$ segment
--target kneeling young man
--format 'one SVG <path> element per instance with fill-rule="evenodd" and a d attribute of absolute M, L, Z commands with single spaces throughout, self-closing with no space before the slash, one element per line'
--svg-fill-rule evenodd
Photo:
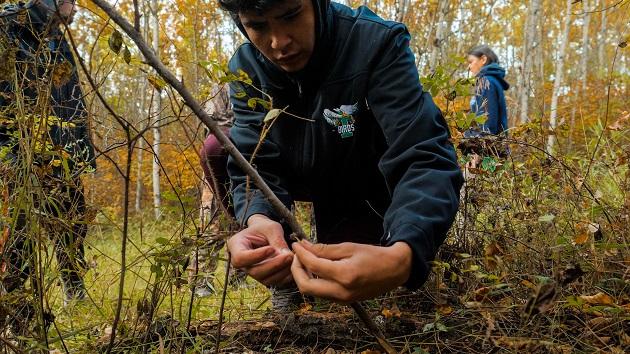
<path fill-rule="evenodd" d="M 277 120 L 255 154 L 254 163 L 261 175 L 282 202 L 289 208 L 295 201 L 311 201 L 314 207 L 318 244 L 293 243 L 290 250 L 287 241 L 289 232 L 264 196 L 247 182 L 246 177 L 230 158 L 228 166 L 236 218 L 248 227 L 229 239 L 228 246 L 233 264 L 266 286 L 283 287 L 296 283 L 302 293 L 344 302 L 350 302 L 374 297 L 402 285 L 413 289 L 421 285 L 429 275 L 430 265 L 452 222 L 457 209 L 462 179 L 446 123 L 430 95 L 422 90 L 413 55 L 409 47 L 410 35 L 403 24 L 381 19 L 364 6 L 356 10 L 327 0 L 219 0 L 221 6 L 228 11 L 249 41 L 241 46 L 230 61 L 230 71 L 245 71 L 253 81 L 252 85 L 272 97 L 274 106 L 287 109 Z M 235 119 L 230 135 L 238 149 L 249 159 L 259 143 L 266 110 L 259 105 L 253 109 L 248 106 L 248 98 L 269 99 L 251 86 L 236 82 L 231 84 L 231 98 Z"/>

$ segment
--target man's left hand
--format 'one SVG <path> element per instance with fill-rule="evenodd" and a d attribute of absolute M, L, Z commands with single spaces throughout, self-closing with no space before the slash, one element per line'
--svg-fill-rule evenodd
<path fill-rule="evenodd" d="M 405 283 L 410 275 L 412 263 L 412 249 L 404 242 L 399 242 L 387 247 L 369 245 L 354 243 L 328 244 L 313 244 L 307 241 L 301 241 L 293 244 L 294 257 L 291 269 L 294 280 L 302 293 L 328 299 L 342 303 L 350 303 L 376 297 Z"/>

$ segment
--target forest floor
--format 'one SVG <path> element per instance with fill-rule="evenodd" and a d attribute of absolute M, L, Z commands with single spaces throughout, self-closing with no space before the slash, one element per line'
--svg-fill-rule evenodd
<path fill-rule="evenodd" d="M 558 353 L 595 352 L 624 353 L 630 351 L 630 288 L 628 279 L 607 274 L 591 274 L 572 259 L 549 260 L 551 266 L 559 271 L 552 275 L 545 271 L 540 274 L 509 274 L 501 269 L 511 256 L 497 244 L 486 249 L 483 257 L 454 252 L 454 247 L 446 244 L 436 265 L 436 272 L 420 290 L 412 292 L 402 289 L 364 304 L 389 341 L 402 353 L 452 353 L 521 352 Z M 287 313 L 270 312 L 269 293 L 249 278 L 244 284 L 228 288 L 219 344 L 222 352 L 291 353 L 378 353 L 379 346 L 349 307 L 316 300 L 305 301 L 298 310 Z M 122 326 L 118 333 L 114 352 L 163 352 L 212 353 L 216 348 L 224 266 L 219 266 L 215 280 L 216 294 L 194 300 L 189 325 L 190 287 L 165 286 L 151 322 L 142 317 L 141 300 L 150 297 L 151 286 L 156 283 L 152 275 L 150 254 L 154 254 L 158 237 L 171 238 L 173 232 L 152 224 L 141 228 L 136 223 L 130 237 L 125 293 L 123 299 Z M 62 307 L 60 291 L 49 292 L 56 323 L 49 331 L 51 346 L 64 353 L 64 344 L 70 352 L 103 352 L 109 341 L 118 295 L 120 242 L 117 230 L 96 228 L 89 239 L 88 256 L 92 266 L 86 279 L 91 300 Z M 613 250 L 608 255 L 613 264 L 621 252 Z M 521 250 L 521 257 L 536 257 L 535 252 Z"/>

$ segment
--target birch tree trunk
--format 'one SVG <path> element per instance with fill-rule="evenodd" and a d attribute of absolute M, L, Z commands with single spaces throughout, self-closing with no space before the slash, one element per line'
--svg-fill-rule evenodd
<path fill-rule="evenodd" d="M 590 31 L 590 18 L 591 20 L 590 11 L 589 0 L 582 0 L 583 12 L 582 41 L 581 47 L 582 46 L 580 61 L 580 67 L 579 72 L 580 78 L 580 87 L 575 87 L 575 97 L 574 104 L 572 105 L 570 125 L 569 127 L 570 131 L 568 139 L 569 149 L 572 144 L 573 128 L 575 125 L 575 118 L 578 108 L 583 106 L 580 100 L 583 96 L 583 94 L 586 90 L 588 67 L 588 61 L 590 54 L 589 41 Z"/>
<path fill-rule="evenodd" d="M 160 220 L 161 216 L 161 200 L 160 177 L 160 165 L 159 167 L 161 132 L 159 126 L 160 122 L 161 106 L 161 95 L 158 89 L 156 87 L 155 94 L 154 105 L 152 115 L 154 119 L 152 123 L 153 141 L 153 153 L 154 153 L 152 173 L 153 199 L 154 216 L 156 220 Z M 152 32 L 153 36 L 152 40 L 153 48 L 158 58 L 160 57 L 159 40 L 159 17 L 158 4 L 157 0 L 152 0 L 152 5 L 153 25 Z"/>
<path fill-rule="evenodd" d="M 566 10 L 564 16 L 564 25 L 558 46 L 558 53 L 556 61 L 554 80 L 554 85 L 551 102 L 549 123 L 550 133 L 548 136 L 547 145 L 547 150 L 550 154 L 553 151 L 556 140 L 555 135 L 555 131 L 557 124 L 558 101 L 562 84 L 564 63 L 571 22 L 571 16 L 572 0 L 566 0 Z"/>
<path fill-rule="evenodd" d="M 522 57 L 522 85 L 519 92 L 520 122 L 525 124 L 529 119 L 529 99 L 533 89 L 532 80 L 533 69 L 535 63 L 533 53 L 538 48 L 538 36 L 537 25 L 539 21 L 541 10 L 541 0 L 530 0 L 529 9 L 524 31 L 524 45 Z"/>
<path fill-rule="evenodd" d="M 136 174 L 136 198 L 134 202 L 134 209 L 136 213 L 140 213 L 142 210 L 142 199 L 144 196 L 144 186 L 142 174 L 142 167 L 144 164 L 144 139 L 140 138 L 136 146 L 137 151 L 136 156 L 137 167 Z M 148 86 L 146 80 L 142 89 L 142 97 L 140 111 L 137 117 L 147 117 L 148 120 L 151 113 L 147 106 L 147 92 Z M 149 38 L 150 33 L 149 32 L 151 27 L 149 21 L 150 20 L 148 16 L 141 16 L 142 26 L 142 31 L 145 39 Z M 148 7 L 150 10 L 150 4 L 146 1 L 142 1 L 142 13 L 146 15 Z M 143 129 L 145 124 L 141 124 L 141 129 Z"/>
<path fill-rule="evenodd" d="M 438 16 L 436 34 L 433 43 L 429 64 L 430 70 L 434 71 L 437 66 L 438 62 L 441 57 L 443 53 L 443 43 L 445 38 L 446 32 L 447 23 L 446 19 L 448 12 L 449 4 L 449 0 L 439 0 L 437 14 Z"/>
<path fill-rule="evenodd" d="M 606 0 L 601 0 L 600 2 L 601 18 L 601 22 L 598 37 L 598 63 L 600 68 L 606 72 L 607 65 L 605 53 L 606 35 L 607 19 Z"/>

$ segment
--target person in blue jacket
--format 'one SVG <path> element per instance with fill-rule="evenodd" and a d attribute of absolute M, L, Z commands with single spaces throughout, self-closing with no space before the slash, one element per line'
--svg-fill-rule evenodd
<path fill-rule="evenodd" d="M 468 130 L 464 133 L 464 137 L 468 138 L 481 136 L 489 134 L 498 135 L 505 133 L 508 128 L 508 121 L 506 104 L 504 92 L 510 88 L 510 84 L 505 81 L 505 70 L 499 64 L 498 57 L 492 49 L 486 45 L 480 45 L 471 49 L 467 55 L 468 69 L 476 78 L 475 91 L 471 99 L 471 111 L 479 115 L 485 115 L 487 118 L 485 122 L 479 126 Z"/>
<path fill-rule="evenodd" d="M 365 7 L 355 9 L 327 0 L 219 0 L 249 41 L 238 48 L 229 64 L 230 71 L 247 73 L 252 83 L 231 82 L 231 99 L 235 120 L 229 136 L 248 160 L 256 152 L 253 164 L 281 201 L 289 208 L 295 201 L 312 201 L 314 208 L 318 243 L 288 242 L 289 231 L 265 197 L 253 187 L 231 157 L 227 165 L 236 217 L 246 228 L 231 237 L 227 243 L 233 265 L 267 286 L 286 287 L 295 282 L 302 293 L 345 303 L 374 297 L 402 285 L 415 289 L 425 281 L 438 248 L 443 242 L 458 209 L 459 193 L 463 180 L 445 120 L 429 94 L 423 91 L 409 44 L 410 36 L 404 24 L 384 20 Z M 286 108 L 287 113 L 279 116 L 262 143 L 258 146 L 267 109 L 259 104 L 252 108 L 247 103 L 250 98 L 268 99 L 272 96 L 274 107 Z"/>

